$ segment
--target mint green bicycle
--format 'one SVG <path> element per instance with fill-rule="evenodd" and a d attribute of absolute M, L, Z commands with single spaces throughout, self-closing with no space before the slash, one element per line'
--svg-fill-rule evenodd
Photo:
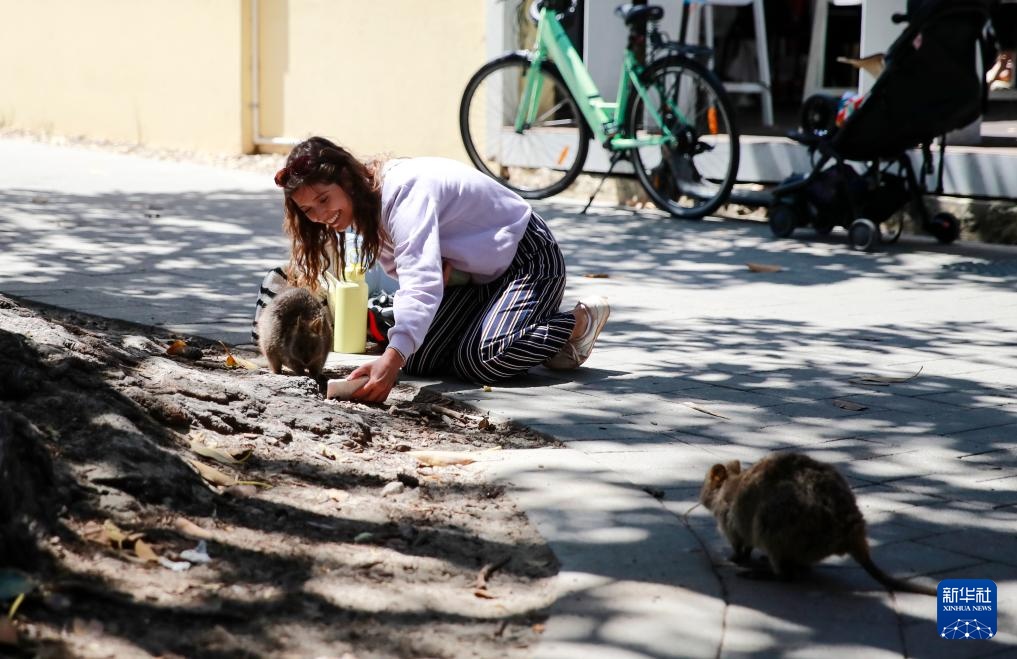
<path fill-rule="evenodd" d="M 709 57 L 709 49 L 665 41 L 656 23 L 664 16 L 662 7 L 650 5 L 623 5 L 615 11 L 630 29 L 616 102 L 605 102 L 563 28 L 576 9 L 576 0 L 534 0 L 529 10 L 538 27 L 534 49 L 508 53 L 484 65 L 471 78 L 462 97 L 459 120 L 464 145 L 474 166 L 527 199 L 538 199 L 557 194 L 569 186 L 580 173 L 587 157 L 591 136 L 612 153 L 609 173 L 620 159 L 629 160 L 640 183 L 656 206 L 679 218 L 698 219 L 715 211 L 729 196 L 737 174 L 739 158 L 739 140 L 727 94 L 720 80 L 699 61 Z M 681 24 L 681 42 L 687 29 L 687 18 Z"/>

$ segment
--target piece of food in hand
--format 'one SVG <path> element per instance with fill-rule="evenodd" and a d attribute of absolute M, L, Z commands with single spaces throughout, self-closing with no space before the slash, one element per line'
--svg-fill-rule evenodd
<path fill-rule="evenodd" d="M 332 379 L 328 380 L 327 387 L 326 398 L 344 400 L 349 400 L 354 392 L 364 385 L 369 380 L 368 376 L 362 376 L 353 380 L 337 379 Z"/>

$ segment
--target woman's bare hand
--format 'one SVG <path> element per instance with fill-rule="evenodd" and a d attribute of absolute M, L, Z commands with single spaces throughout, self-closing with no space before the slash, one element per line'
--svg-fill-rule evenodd
<path fill-rule="evenodd" d="M 389 348 L 378 359 L 363 365 L 354 370 L 346 379 L 353 379 L 363 376 L 368 376 L 368 380 L 363 386 L 352 394 L 352 399 L 368 402 L 382 402 L 386 400 L 398 377 L 399 371 L 403 364 L 402 357 L 396 350 Z"/>

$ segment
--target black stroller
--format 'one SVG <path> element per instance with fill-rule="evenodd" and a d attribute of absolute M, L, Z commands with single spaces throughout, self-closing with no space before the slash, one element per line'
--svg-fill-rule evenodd
<path fill-rule="evenodd" d="M 775 187 L 767 219 L 773 235 L 788 238 L 796 228 L 810 225 L 823 236 L 837 226 L 847 227 L 852 248 L 870 251 L 882 241 L 893 242 L 900 236 L 903 222 L 884 235 L 879 226 L 910 202 L 911 217 L 921 222 L 921 227 L 944 244 L 953 242 L 961 232 L 958 219 L 946 212 L 930 216 L 923 200 L 927 178 L 934 173 L 931 145 L 936 136 L 941 138 L 935 193 L 942 194 L 944 134 L 977 120 L 986 104 L 986 82 L 976 66 L 976 46 L 980 45 L 983 65 L 987 68 L 995 59 L 994 44 L 986 33 L 990 0 L 909 0 L 907 15 L 894 15 L 894 22 L 908 22 L 908 26 L 886 52 L 884 69 L 865 98 L 839 128 L 835 124 L 838 98 L 817 95 L 804 102 L 801 131 L 788 135 L 809 148 L 814 165 L 808 175 L 796 174 Z M 917 147 L 922 149 L 921 177 L 917 175 L 907 150 Z M 845 161 L 864 162 L 863 174 Z"/>

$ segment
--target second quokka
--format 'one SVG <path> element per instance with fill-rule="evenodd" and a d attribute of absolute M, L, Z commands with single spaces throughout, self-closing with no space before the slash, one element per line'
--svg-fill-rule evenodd
<path fill-rule="evenodd" d="M 732 545 L 734 562 L 747 562 L 754 547 L 764 551 L 775 575 L 783 580 L 792 578 L 799 572 L 831 555 L 849 554 L 873 577 L 890 590 L 936 595 L 935 589 L 902 581 L 883 572 L 871 559 L 864 520 L 849 485 L 833 467 L 798 453 L 778 453 L 766 457 L 743 472 L 738 461 L 715 465 L 710 469 L 700 492 L 700 502 L 715 515 L 720 530 Z"/>
<path fill-rule="evenodd" d="M 264 310 L 258 321 L 259 346 L 267 359 L 272 373 L 280 373 L 283 364 L 299 375 L 307 374 L 316 379 L 320 376 L 329 352 L 333 336 L 332 322 L 327 308 L 310 292 L 302 288 L 289 288 L 279 293 Z"/>

